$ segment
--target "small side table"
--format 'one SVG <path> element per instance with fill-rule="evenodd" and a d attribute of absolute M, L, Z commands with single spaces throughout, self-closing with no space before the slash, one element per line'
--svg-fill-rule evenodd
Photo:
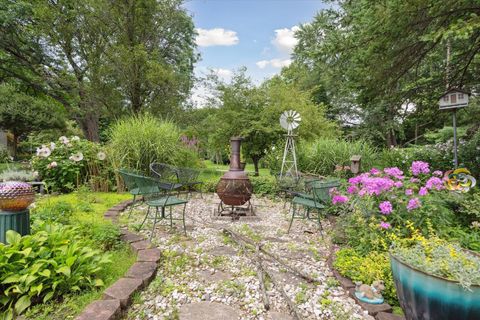
<path fill-rule="evenodd" d="M 0 242 L 6 243 L 6 232 L 9 230 L 13 230 L 17 232 L 21 235 L 25 235 L 30 234 L 30 213 L 29 208 L 21 211 L 0 211 Z"/>

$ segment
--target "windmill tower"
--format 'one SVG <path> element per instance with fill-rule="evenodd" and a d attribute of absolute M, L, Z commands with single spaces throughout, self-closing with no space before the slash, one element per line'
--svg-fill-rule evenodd
<path fill-rule="evenodd" d="M 282 113 L 280 117 L 280 124 L 287 132 L 286 138 L 287 137 L 284 151 L 282 164 L 280 176 L 288 176 L 286 175 L 297 177 L 298 175 L 296 154 L 295 147 L 295 143 L 293 131 L 295 129 L 298 127 L 301 120 L 300 114 L 293 110 L 289 110 Z"/>

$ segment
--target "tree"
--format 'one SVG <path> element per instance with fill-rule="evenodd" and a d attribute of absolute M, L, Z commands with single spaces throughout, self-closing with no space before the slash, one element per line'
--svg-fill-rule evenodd
<path fill-rule="evenodd" d="M 35 97 L 19 92 L 12 85 L 4 84 L 0 84 L 0 128 L 11 132 L 13 136 L 13 156 L 16 157 L 18 141 L 21 137 L 33 132 L 48 129 L 61 129 L 65 128 L 65 121 L 62 108 L 56 102 L 49 98 Z"/>

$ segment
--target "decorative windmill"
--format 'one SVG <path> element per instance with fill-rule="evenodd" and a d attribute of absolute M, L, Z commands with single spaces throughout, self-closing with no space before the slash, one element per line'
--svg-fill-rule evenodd
<path fill-rule="evenodd" d="M 293 110 L 289 110 L 282 113 L 280 117 L 280 124 L 286 131 L 287 129 L 286 141 L 283 158 L 280 176 L 288 175 L 298 177 L 296 154 L 295 148 L 295 144 L 293 130 L 297 128 L 301 120 L 300 114 Z"/>

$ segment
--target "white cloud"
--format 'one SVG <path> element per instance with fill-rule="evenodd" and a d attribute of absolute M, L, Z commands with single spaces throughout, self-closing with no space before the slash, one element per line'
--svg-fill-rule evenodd
<path fill-rule="evenodd" d="M 207 29 L 197 28 L 196 30 L 198 34 L 196 38 L 196 42 L 198 46 L 202 47 L 215 46 L 228 46 L 235 45 L 239 43 L 239 39 L 235 31 L 228 30 L 221 28 Z"/>
<path fill-rule="evenodd" d="M 296 39 L 294 33 L 300 29 L 298 26 L 293 26 L 291 29 L 287 28 L 279 29 L 275 30 L 275 37 L 272 41 L 272 44 L 280 51 L 288 54 L 292 53 L 293 49 L 298 42 L 298 39 Z"/>
<path fill-rule="evenodd" d="M 270 65 L 271 67 L 276 68 L 280 68 L 288 66 L 292 63 L 291 59 L 273 59 L 269 60 L 263 60 L 256 62 L 257 67 L 258 67 L 261 69 L 263 69 Z"/>
<path fill-rule="evenodd" d="M 233 74 L 234 73 L 230 70 L 221 68 L 213 68 L 212 71 L 220 78 L 226 81 L 230 80 Z"/>

